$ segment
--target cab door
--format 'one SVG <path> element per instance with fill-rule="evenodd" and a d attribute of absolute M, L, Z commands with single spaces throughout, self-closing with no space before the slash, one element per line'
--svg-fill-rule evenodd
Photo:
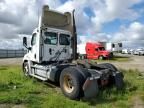
<path fill-rule="evenodd" d="M 33 33 L 32 35 L 31 42 L 31 46 L 29 50 L 30 58 L 32 61 L 36 61 L 37 55 L 37 33 Z"/>
<path fill-rule="evenodd" d="M 59 60 L 66 60 L 71 58 L 72 52 L 71 54 L 72 50 L 71 45 L 70 39 L 71 41 L 71 36 L 69 34 L 63 33 L 59 33 L 59 51 L 60 53 Z"/>
<path fill-rule="evenodd" d="M 55 61 L 57 55 L 56 52 L 57 52 L 59 48 L 58 47 L 58 33 L 51 31 L 47 31 L 43 32 L 43 40 L 44 44 L 43 53 L 43 61 Z"/>

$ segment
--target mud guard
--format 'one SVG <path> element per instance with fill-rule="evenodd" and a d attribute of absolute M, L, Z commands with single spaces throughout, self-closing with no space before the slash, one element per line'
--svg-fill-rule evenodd
<path fill-rule="evenodd" d="M 97 79 L 90 80 L 90 78 L 87 78 L 87 79 L 84 84 L 83 87 L 84 94 L 84 98 L 88 99 L 86 98 L 92 98 L 96 97 L 99 91 L 97 80 Z"/>
<path fill-rule="evenodd" d="M 118 88 L 116 89 L 122 89 L 124 85 L 123 76 L 123 74 L 119 72 L 120 73 L 116 73 L 114 77 L 116 87 Z"/>

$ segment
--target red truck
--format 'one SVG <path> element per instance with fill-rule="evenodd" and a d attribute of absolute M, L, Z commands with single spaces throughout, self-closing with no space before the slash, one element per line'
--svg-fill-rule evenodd
<path fill-rule="evenodd" d="M 110 57 L 111 53 L 109 51 L 105 50 L 104 46 L 102 44 L 98 43 L 87 42 L 85 48 L 87 59 L 102 59 L 106 58 L 106 59 Z"/>

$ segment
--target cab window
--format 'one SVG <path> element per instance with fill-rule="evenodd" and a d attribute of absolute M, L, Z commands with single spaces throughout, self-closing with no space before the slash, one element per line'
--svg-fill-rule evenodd
<path fill-rule="evenodd" d="M 51 32 L 45 32 L 44 34 L 46 38 L 45 38 L 44 42 L 45 44 L 56 45 L 57 43 L 57 33 Z"/>
<path fill-rule="evenodd" d="M 32 46 L 36 44 L 36 34 L 35 32 L 32 36 L 31 44 Z"/>
<path fill-rule="evenodd" d="M 95 50 L 96 51 L 98 51 L 97 47 Z"/>
<path fill-rule="evenodd" d="M 112 44 L 112 48 L 115 48 L 115 44 Z"/>
<path fill-rule="evenodd" d="M 122 47 L 122 43 L 118 43 L 119 47 Z"/>
<path fill-rule="evenodd" d="M 100 52 L 101 51 L 104 51 L 106 49 L 103 47 L 99 47 Z"/>
<path fill-rule="evenodd" d="M 59 39 L 59 44 L 62 45 L 70 45 L 70 36 L 66 34 L 60 34 Z"/>

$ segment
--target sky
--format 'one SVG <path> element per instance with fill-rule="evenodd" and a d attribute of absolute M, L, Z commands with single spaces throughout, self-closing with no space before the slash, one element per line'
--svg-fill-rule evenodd
<path fill-rule="evenodd" d="M 94 41 L 119 42 L 123 42 L 126 48 L 127 47 L 144 47 L 144 0 L 0 0 L 0 49 L 8 48 L 9 49 L 18 49 L 23 48 L 22 43 L 22 39 L 24 36 L 29 37 L 31 36 L 33 29 L 37 27 L 38 23 L 38 18 L 41 12 L 41 8 L 44 4 L 48 4 L 50 8 L 50 9 L 54 9 L 61 12 L 65 12 L 67 11 L 72 12 L 73 9 L 75 9 L 75 15 L 77 30 L 78 38 L 78 42 L 79 44 L 84 43 L 88 41 Z"/>

